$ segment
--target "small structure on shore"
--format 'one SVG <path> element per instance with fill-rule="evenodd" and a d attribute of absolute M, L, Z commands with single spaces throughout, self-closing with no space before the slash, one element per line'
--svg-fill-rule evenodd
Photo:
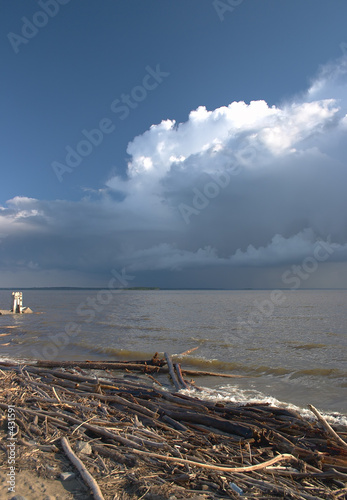
<path fill-rule="evenodd" d="M 25 313 L 26 314 L 34 312 L 28 307 L 23 307 L 23 294 L 24 293 L 16 291 L 18 292 L 12 292 L 12 308 L 9 310 L 4 310 L 0 309 L 0 315 L 9 314 L 21 314 Z"/>
<path fill-rule="evenodd" d="M 22 313 L 23 311 L 23 296 L 22 292 L 12 292 L 13 301 L 12 310 L 13 313 Z"/>

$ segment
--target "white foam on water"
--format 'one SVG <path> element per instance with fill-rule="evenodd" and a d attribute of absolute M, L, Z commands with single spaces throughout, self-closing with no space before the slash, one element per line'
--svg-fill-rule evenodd
<path fill-rule="evenodd" d="M 0 356 L 0 363 L 3 362 L 18 364 L 26 364 L 24 363 L 32 364 L 34 360 L 26 358 L 12 357 L 14 356 L 8 357 L 7 358 L 5 354 L 4 356 Z"/>
<path fill-rule="evenodd" d="M 236 386 L 226 385 L 216 389 L 211 389 L 204 387 L 200 388 L 203 390 L 191 389 L 186 389 L 179 392 L 204 400 L 231 402 L 236 403 L 241 406 L 251 403 L 258 404 L 265 404 L 276 407 L 296 411 L 306 419 L 314 422 L 316 418 L 310 410 L 295 405 L 287 402 L 281 401 L 276 398 L 255 390 L 245 390 L 241 389 Z M 330 424 L 347 426 L 347 415 L 336 412 L 332 413 L 326 413 L 319 410 L 321 414 Z"/>
<path fill-rule="evenodd" d="M 180 390 L 181 393 L 204 400 L 232 402 L 242 406 L 250 403 L 259 404 L 264 404 L 296 411 L 308 420 L 315 422 L 316 418 L 310 410 L 285 402 L 256 390 L 252 389 L 242 390 L 236 385 L 229 385 L 228 384 L 215 389 L 211 389 L 203 386 L 202 390 L 192 389 Z M 318 409 L 327 421 L 333 425 L 338 425 L 347 426 L 347 415 L 336 412 L 332 413 L 327 413 Z M 0 362 L 25 363 L 31 364 L 33 360 L 25 358 L 15 358 L 4 355 L 0 357 Z M 165 390 L 164 386 L 162 389 Z"/>

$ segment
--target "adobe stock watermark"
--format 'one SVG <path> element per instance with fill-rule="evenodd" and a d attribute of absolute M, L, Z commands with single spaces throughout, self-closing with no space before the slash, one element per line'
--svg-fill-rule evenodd
<path fill-rule="evenodd" d="M 234 11 L 236 7 L 240 5 L 245 0 L 214 0 L 212 4 L 221 22 L 224 21 L 225 15 L 226 13 L 230 13 Z"/>
<path fill-rule="evenodd" d="M 20 34 L 12 32 L 7 33 L 7 37 L 15 53 L 18 54 L 20 50 L 20 46 L 28 44 L 30 40 L 37 36 L 39 30 L 47 26 L 49 20 L 58 14 L 61 6 L 68 4 L 72 0 L 38 0 L 38 5 L 43 10 L 39 10 L 34 13 L 31 20 L 26 17 L 21 17 L 22 25 Z"/>
<path fill-rule="evenodd" d="M 320 263 L 327 261 L 334 251 L 330 243 L 321 241 L 316 244 L 312 255 L 308 256 L 302 261 L 301 265 L 293 265 L 282 274 L 281 278 L 283 285 L 290 285 L 290 290 L 296 290 L 300 288 L 303 282 L 305 282 L 318 270 Z M 245 320 L 239 316 L 237 320 L 237 330 L 239 334 L 245 331 L 252 333 L 255 327 L 259 326 L 263 323 L 265 318 L 270 318 L 273 314 L 276 306 L 282 305 L 287 298 L 283 290 L 273 290 L 270 294 L 269 298 L 262 301 L 255 300 L 253 304 L 253 309 Z"/>
<path fill-rule="evenodd" d="M 8 405 L 7 412 L 7 426 L 8 430 L 7 435 L 8 444 L 6 445 L 7 451 L 7 463 L 9 472 L 7 474 L 7 482 L 8 492 L 15 493 L 16 483 L 16 445 L 17 437 L 18 430 L 16 422 L 15 407 L 12 405 Z"/>
<path fill-rule="evenodd" d="M 99 122 L 96 128 L 90 130 L 84 129 L 81 131 L 82 139 L 73 147 L 70 145 L 65 146 L 66 154 L 64 162 L 52 161 L 51 166 L 59 182 L 63 182 L 63 176 L 67 173 L 71 174 L 76 167 L 80 166 L 84 158 L 89 157 L 95 149 L 99 147 L 102 143 L 105 135 L 108 135 L 114 132 L 116 128 L 114 122 L 109 118 L 102 118 Z M 124 120 L 130 115 L 131 111 L 137 108 L 141 102 L 147 98 L 148 94 L 157 88 L 170 74 L 161 70 L 158 63 L 154 69 L 148 65 L 145 67 L 146 73 L 142 79 L 141 85 L 135 85 L 128 94 L 121 94 L 120 98 L 114 99 L 110 106 L 110 110 L 117 115 L 119 120 Z"/>
<path fill-rule="evenodd" d="M 66 346 L 70 344 L 71 340 L 81 333 L 82 326 L 81 322 L 87 324 L 92 322 L 97 313 L 101 313 L 107 307 L 109 307 L 116 294 L 129 285 L 129 281 L 133 280 L 136 277 L 127 275 L 124 267 L 120 273 L 114 269 L 110 272 L 112 276 L 109 281 L 107 287 L 98 291 L 95 296 L 89 297 L 78 305 L 75 311 L 78 317 L 82 318 L 80 323 L 72 322 L 65 323 L 64 331 L 54 334 L 48 335 L 49 344 L 45 346 L 39 351 L 33 347 L 31 350 L 31 354 L 35 359 L 54 360 L 58 355 Z"/>

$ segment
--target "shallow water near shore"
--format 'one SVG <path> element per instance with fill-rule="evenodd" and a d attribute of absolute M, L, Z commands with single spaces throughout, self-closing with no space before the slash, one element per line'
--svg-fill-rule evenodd
<path fill-rule="evenodd" d="M 154 353 L 167 351 L 187 368 L 240 374 L 243 378 L 227 379 L 208 377 L 196 377 L 196 383 L 208 389 L 213 397 L 228 398 L 241 401 L 258 400 L 275 403 L 280 401 L 303 408 L 310 403 L 327 413 L 347 413 L 347 290 L 314 290 L 282 291 L 282 304 L 271 303 L 271 291 L 153 291 L 43 290 L 24 290 L 24 305 L 42 314 L 7 316 L 0 316 L 0 358 L 76 360 L 113 360 L 150 359 Z M 0 308 L 9 307 L 10 292 L 2 290 L 0 294 Z M 182 356 L 178 354 L 197 347 L 192 353 Z"/>

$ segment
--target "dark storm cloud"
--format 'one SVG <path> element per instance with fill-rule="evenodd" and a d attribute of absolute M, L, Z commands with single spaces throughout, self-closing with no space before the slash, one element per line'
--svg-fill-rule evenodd
<path fill-rule="evenodd" d="M 127 180 L 112 177 L 96 199 L 85 198 L 79 202 L 38 200 L 20 197 L 9 200 L 0 211 L 0 233 L 7 236 L 0 241 L 1 266 L 3 270 L 34 273 L 72 271 L 95 275 L 107 273 L 111 268 L 125 266 L 135 272 L 161 272 L 210 268 L 215 266 L 232 268 L 285 266 L 298 261 L 313 252 L 317 242 L 329 241 L 334 249 L 330 260 L 345 261 L 347 257 L 347 199 L 345 192 L 347 177 L 346 158 L 347 148 L 345 139 L 347 130 L 346 62 L 344 58 L 328 70 L 323 69 L 306 94 L 280 106 L 269 107 L 264 101 L 240 102 L 211 111 L 201 107 L 191 113 L 187 122 L 178 124 L 168 119 L 152 127 L 128 145 L 129 162 Z"/>

